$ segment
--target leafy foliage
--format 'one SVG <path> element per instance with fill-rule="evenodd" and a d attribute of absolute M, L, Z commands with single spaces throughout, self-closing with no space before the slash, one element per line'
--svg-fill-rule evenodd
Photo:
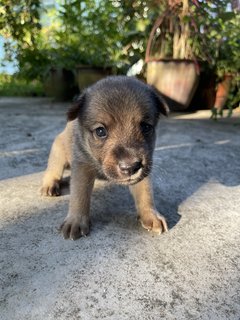
<path fill-rule="evenodd" d="M 25 79 L 23 79 L 14 75 L 1 74 L 0 77 L 0 96 L 43 96 L 44 94 L 43 86 L 41 82 L 36 80 L 28 81 Z"/>
<path fill-rule="evenodd" d="M 39 28 L 39 11 L 35 11 L 32 15 L 36 22 L 36 27 L 31 28 L 27 22 L 31 20 L 26 19 L 25 29 L 18 28 L 18 25 L 13 24 L 14 15 L 5 9 L 5 16 L 9 15 L 7 24 L 4 30 L 9 30 L 8 34 L 15 40 L 17 45 L 11 46 L 12 52 L 16 52 L 17 59 L 19 64 L 20 70 L 23 76 L 30 79 L 37 78 L 44 78 L 48 70 L 53 67 L 63 67 L 73 69 L 80 64 L 102 67 L 111 67 L 114 72 L 125 72 L 131 64 L 135 63 L 139 58 L 143 57 L 150 24 L 153 16 L 156 15 L 156 5 L 152 4 L 151 11 L 147 1 L 139 1 L 135 0 L 127 1 L 114 0 L 114 1 L 103 0 L 99 1 L 85 0 L 80 1 L 70 0 L 66 0 L 59 2 L 57 9 L 44 13 L 48 15 L 44 19 L 48 22 Z M 40 8 L 39 2 L 31 0 L 26 3 L 26 15 L 29 16 L 33 7 Z M 24 41 L 29 37 L 30 32 L 34 35 L 33 39 L 29 42 Z M 8 0 L 10 7 L 10 1 L 13 6 L 14 0 Z M 14 36 L 18 33 L 20 38 Z M 22 0 L 22 5 L 26 1 Z M 7 59 L 11 56 L 8 54 Z M 19 10 L 23 10 L 22 6 Z"/>
<path fill-rule="evenodd" d="M 138 60 L 139 56 L 142 56 L 144 52 L 144 45 L 147 35 L 145 31 L 150 22 L 146 13 L 147 4 L 145 1 L 141 2 L 137 1 L 107 1 L 109 0 L 95 1 L 88 0 L 82 1 L 66 0 L 59 9 L 59 18 L 61 21 L 61 28 L 56 31 L 56 39 L 55 46 L 62 54 L 62 59 L 70 61 L 74 64 L 85 64 L 95 66 L 108 67 L 110 66 L 116 69 L 123 69 L 128 65 Z"/>
<path fill-rule="evenodd" d="M 31 47 L 36 46 L 36 36 L 41 28 L 41 26 L 39 22 L 40 18 L 40 8 L 41 10 L 40 0 L 4 0 L 0 5 L 0 32 L 4 37 L 5 41 L 4 45 L 8 60 L 12 60 L 12 56 L 15 49 L 21 51 L 27 48 Z M 12 47 L 12 43 L 14 44 Z"/>
<path fill-rule="evenodd" d="M 205 32 L 211 53 L 212 63 L 216 70 L 217 75 L 220 82 L 224 77 L 226 75 L 232 75 L 231 88 L 228 98 L 227 104 L 231 113 L 232 108 L 240 103 L 240 49 L 239 29 L 240 23 L 240 12 L 233 8 L 230 11 L 230 2 L 226 0 L 222 0 L 221 5 L 215 3 L 215 6 L 208 4 L 211 10 L 211 14 L 210 18 L 207 22 L 207 27 Z"/>

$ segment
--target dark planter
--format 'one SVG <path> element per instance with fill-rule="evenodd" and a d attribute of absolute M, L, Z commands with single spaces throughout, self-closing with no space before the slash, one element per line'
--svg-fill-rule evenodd
<path fill-rule="evenodd" d="M 52 97 L 56 100 L 59 101 L 63 101 L 72 100 L 74 96 L 75 95 L 79 93 L 79 91 L 75 81 L 75 77 L 73 72 L 64 68 L 51 68 L 48 73 L 44 84 L 45 91 L 46 95 Z"/>
<path fill-rule="evenodd" d="M 215 71 L 210 68 L 208 64 L 204 63 L 206 64 L 201 65 L 201 70 L 199 82 L 198 86 L 189 106 L 188 110 L 191 111 L 207 109 L 209 110 L 213 108 L 216 95 L 216 89 L 217 77 Z"/>
<path fill-rule="evenodd" d="M 100 68 L 88 66 L 77 66 L 77 81 L 80 92 L 81 91 L 87 87 L 93 84 L 99 80 L 111 74 L 111 69 L 109 68 Z"/>
<path fill-rule="evenodd" d="M 167 101 L 171 110 L 179 111 L 187 109 L 195 92 L 198 85 L 199 79 L 199 75 L 198 66 L 196 62 L 191 60 L 158 60 L 147 62 L 147 83 L 157 88 L 159 92 L 163 94 Z"/>

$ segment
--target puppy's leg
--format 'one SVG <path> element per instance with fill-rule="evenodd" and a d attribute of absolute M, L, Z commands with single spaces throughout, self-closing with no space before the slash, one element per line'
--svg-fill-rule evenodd
<path fill-rule="evenodd" d="M 71 178 L 70 191 L 70 197 L 69 212 L 62 225 L 61 230 L 65 239 L 71 238 L 69 239 L 75 240 L 79 238 L 84 235 L 85 237 L 89 232 L 89 220 L 90 200 L 93 187 L 95 179 L 95 171 L 92 167 L 87 164 L 79 163 L 73 161 L 72 166 Z"/>
<path fill-rule="evenodd" d="M 133 195 L 139 218 L 143 227 L 150 231 L 150 230 L 159 233 L 159 234 L 163 232 L 168 230 L 167 224 L 165 219 L 162 215 L 157 212 L 154 206 L 154 203 L 150 178 L 147 177 L 135 185 L 130 186 L 130 190 Z"/>
<path fill-rule="evenodd" d="M 56 196 L 60 195 L 60 181 L 62 177 L 65 166 L 68 164 L 66 152 L 64 146 L 64 141 L 63 143 L 64 138 L 63 133 L 60 133 L 55 139 L 52 146 L 49 157 L 48 161 L 48 165 L 43 178 L 43 181 L 41 189 L 41 194 L 47 196 Z"/>

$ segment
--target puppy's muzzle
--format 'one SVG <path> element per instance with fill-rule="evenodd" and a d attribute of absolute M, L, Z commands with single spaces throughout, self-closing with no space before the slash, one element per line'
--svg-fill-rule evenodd
<path fill-rule="evenodd" d="M 106 177 L 109 181 L 115 181 L 116 183 L 128 185 L 134 184 L 140 181 L 149 174 L 150 162 L 145 151 L 142 147 L 134 148 L 129 148 L 121 146 L 116 147 L 107 154 L 104 160 L 102 168 L 103 168 L 103 172 Z"/>
<path fill-rule="evenodd" d="M 118 166 L 119 170 L 121 175 L 128 177 L 133 176 L 131 175 L 137 174 L 142 167 L 143 167 L 142 162 L 141 160 L 128 160 L 130 159 L 126 160 L 119 161 Z"/>

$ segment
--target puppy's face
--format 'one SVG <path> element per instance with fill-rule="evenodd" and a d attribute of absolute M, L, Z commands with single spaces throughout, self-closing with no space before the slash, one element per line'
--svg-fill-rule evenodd
<path fill-rule="evenodd" d="M 141 180 L 149 174 L 152 162 L 152 156 L 155 140 L 155 129 L 160 112 L 167 114 L 166 108 L 160 97 L 159 98 L 152 88 L 135 79 L 126 77 L 110 77 L 98 82 L 87 90 L 80 98 L 77 103 L 70 111 L 68 115 L 70 120 L 78 117 L 79 123 L 79 140 L 84 152 L 94 164 L 99 174 L 108 180 L 121 184 L 134 184 Z"/>

